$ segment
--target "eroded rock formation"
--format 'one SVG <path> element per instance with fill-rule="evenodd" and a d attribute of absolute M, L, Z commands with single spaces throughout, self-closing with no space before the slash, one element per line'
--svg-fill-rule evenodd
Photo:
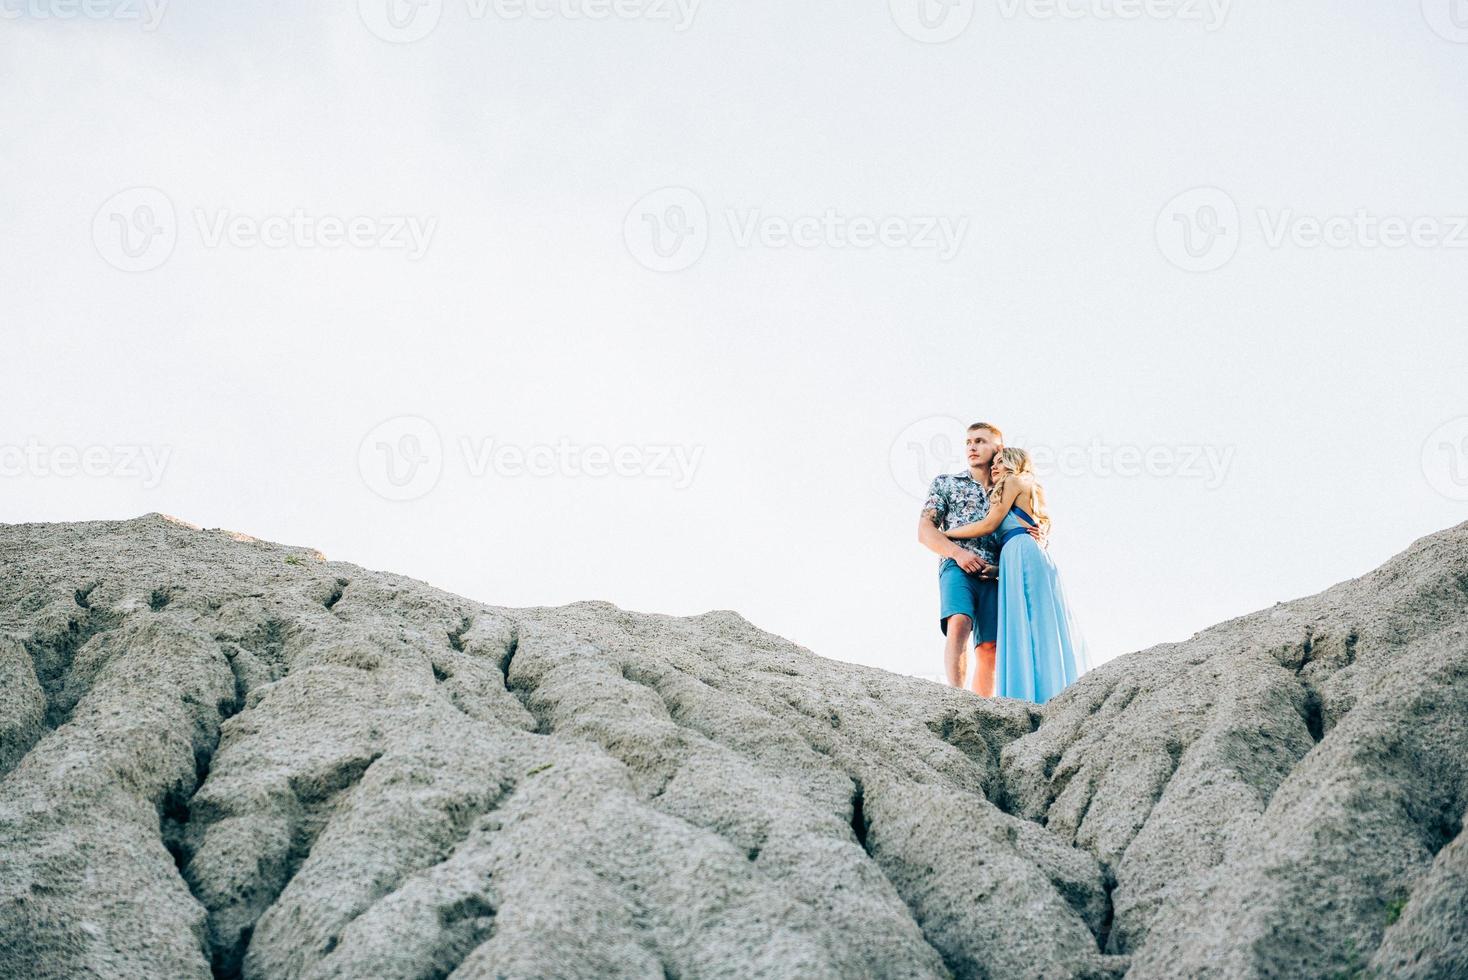
<path fill-rule="evenodd" d="M 602 603 L 520 611 L 477 604 L 406 578 L 326 561 L 319 554 L 153 516 L 125 522 L 0 527 L 0 975 L 23 977 L 471 978 L 486 977 L 1468 977 L 1468 844 L 1461 832 L 1468 795 L 1468 524 L 1425 539 L 1374 574 L 1104 665 L 1041 709 L 821 658 L 722 611 L 689 618 L 632 614 Z"/>

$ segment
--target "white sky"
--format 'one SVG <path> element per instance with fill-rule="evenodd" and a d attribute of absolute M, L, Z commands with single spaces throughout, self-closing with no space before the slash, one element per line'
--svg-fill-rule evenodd
<path fill-rule="evenodd" d="M 67 521 L 164 513 L 304 546 L 505 606 L 605 599 L 631 609 L 686 614 L 727 607 L 822 654 L 915 674 L 940 670 L 935 558 L 915 543 L 919 486 L 968 420 L 998 421 L 1014 443 L 1059 454 L 1048 476 L 1058 560 L 1098 661 L 1365 573 L 1422 535 L 1468 518 L 1468 184 L 1468 13 L 1461 2 L 1226 4 L 1067 0 L 1062 17 L 1039 0 L 960 4 L 933 31 L 967 28 L 945 44 L 921 43 L 915 0 L 822 3 L 705 0 L 698 6 L 619 0 L 622 16 L 590 21 L 538 0 L 541 20 L 473 0 L 424 0 L 437 28 L 411 44 L 380 40 L 387 1 L 226 5 L 176 0 L 147 31 L 130 0 L 94 0 L 89 17 L 65 0 L 0 0 L 0 319 L 7 372 L 0 412 L 0 521 Z M 558 461 L 548 477 L 478 468 L 461 444 L 634 448 L 626 475 L 587 476 Z M 298 211 L 313 220 L 369 217 L 368 238 L 411 218 L 427 249 L 330 246 L 327 228 L 277 248 L 252 241 L 250 228 Z M 427 420 L 443 449 L 419 442 L 437 485 L 397 502 L 379 449 L 422 423 L 378 424 L 407 415 Z M 778 223 L 831 212 L 842 226 L 783 248 Z M 888 243 L 852 247 L 852 219 L 888 220 Z M 1118 475 L 1111 453 L 1154 450 L 1151 475 Z M 690 482 L 663 473 L 656 446 L 676 447 L 695 465 Z M 663 218 L 661 247 L 692 230 L 659 273 L 648 220 Z M 156 480 L 134 473 L 131 446 L 167 459 Z M 957 236 L 956 255 L 926 247 L 932 217 Z M 93 475 L 54 472 L 93 446 Z M 1338 244 L 1315 244 L 1311 222 L 1333 218 Z M 123 241 L 118 221 L 166 234 Z M 1371 247 L 1395 225 L 1416 242 Z"/>

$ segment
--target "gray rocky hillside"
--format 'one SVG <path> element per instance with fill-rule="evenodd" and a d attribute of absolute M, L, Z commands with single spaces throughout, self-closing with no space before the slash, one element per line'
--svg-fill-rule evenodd
<path fill-rule="evenodd" d="M 1468 523 L 1425 539 L 1368 576 L 1100 666 L 1043 709 L 821 658 L 723 611 L 685 618 L 630 613 L 600 602 L 539 609 L 496 608 L 313 553 L 153 515 L 129 521 L 0 527 L 0 976 L 29 978 L 950 977 L 1466 977 L 1468 966 Z"/>

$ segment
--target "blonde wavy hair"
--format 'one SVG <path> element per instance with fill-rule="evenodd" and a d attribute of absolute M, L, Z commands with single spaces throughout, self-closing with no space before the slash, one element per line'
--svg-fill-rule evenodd
<path fill-rule="evenodd" d="M 995 483 L 989 491 L 991 503 L 997 503 L 1002 499 L 1005 485 L 1011 476 L 1027 475 L 1031 477 L 1031 486 L 1033 501 L 1033 509 L 1030 514 L 1040 526 L 1048 529 L 1051 523 L 1043 489 L 1035 478 L 1032 459 L 1028 452 L 1017 447 L 1004 447 L 995 454 L 994 461 L 1002 463 L 1007 471 L 1007 475 Z"/>

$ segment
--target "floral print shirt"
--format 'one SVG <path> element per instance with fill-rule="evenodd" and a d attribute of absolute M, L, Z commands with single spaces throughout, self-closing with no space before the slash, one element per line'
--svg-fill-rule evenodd
<path fill-rule="evenodd" d="M 924 513 L 931 511 L 936 515 L 938 528 L 943 531 L 982 520 L 989 514 L 989 499 L 987 491 L 966 472 L 952 474 L 941 474 L 933 480 L 928 497 L 923 507 Z M 977 554 L 987 563 L 996 564 L 998 560 L 995 534 L 979 538 L 956 540 L 959 546 Z"/>

